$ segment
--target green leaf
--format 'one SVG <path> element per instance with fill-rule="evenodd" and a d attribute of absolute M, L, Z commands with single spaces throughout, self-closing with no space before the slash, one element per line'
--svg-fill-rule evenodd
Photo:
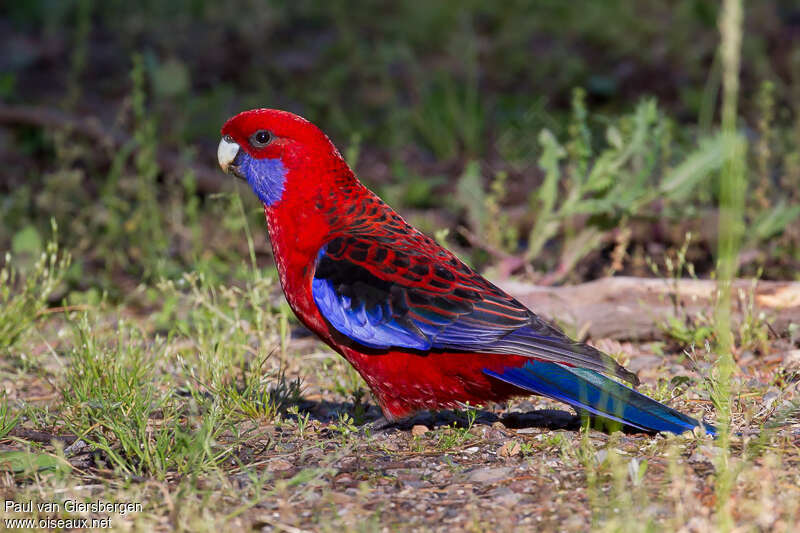
<path fill-rule="evenodd" d="M 456 192 L 458 203 L 466 209 L 467 217 L 474 231 L 481 235 L 486 225 L 488 216 L 481 176 L 480 166 L 477 161 L 472 160 L 467 163 L 463 173 L 458 182 Z"/>
<path fill-rule="evenodd" d="M 26 226 L 15 234 L 12 239 L 12 252 L 16 255 L 28 254 L 32 256 L 38 256 L 42 251 L 42 240 L 40 234 L 33 225 Z"/>
<path fill-rule="evenodd" d="M 69 470 L 70 466 L 66 461 L 56 456 L 44 453 L 36 453 L 25 451 L 0 451 L 0 471 L 4 470 L 17 473 L 50 470 L 55 470 L 60 471 Z"/>
<path fill-rule="evenodd" d="M 770 209 L 764 211 L 753 221 L 750 237 L 757 242 L 767 239 L 781 232 L 800 215 L 800 205 L 786 205 L 784 201 Z"/>
<path fill-rule="evenodd" d="M 559 162 L 566 154 L 565 150 L 558 142 L 555 137 L 550 131 L 545 129 L 540 133 L 539 140 L 543 150 L 539 160 L 539 165 L 545 172 L 545 179 L 538 192 L 538 198 L 540 202 L 539 208 L 543 214 L 548 214 L 553 211 L 556 201 L 558 193 L 558 185 L 561 175 L 559 166 Z"/>
<path fill-rule="evenodd" d="M 545 129 L 540 132 L 539 141 L 542 148 L 542 153 L 538 161 L 540 167 L 545 173 L 545 178 L 540 188 L 532 198 L 533 208 L 537 214 L 536 222 L 529 234 L 528 250 L 526 254 L 526 260 L 530 260 L 536 257 L 547 241 L 558 231 L 559 223 L 554 217 L 555 208 L 558 197 L 558 185 L 561 179 L 560 161 L 567 155 L 565 150 L 549 130 Z"/>
<path fill-rule="evenodd" d="M 700 181 L 707 178 L 711 172 L 718 170 L 726 160 L 726 154 L 731 153 L 726 146 L 726 141 L 721 134 L 701 141 L 700 147 L 663 178 L 659 188 L 660 193 L 674 199 L 684 199 Z"/>

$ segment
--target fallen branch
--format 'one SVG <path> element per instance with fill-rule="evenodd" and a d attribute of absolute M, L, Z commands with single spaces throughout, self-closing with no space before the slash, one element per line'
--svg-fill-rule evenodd
<path fill-rule="evenodd" d="M 69 445 L 76 441 L 78 437 L 74 435 L 58 435 L 46 432 L 19 427 L 14 427 L 8 435 L 30 441 L 48 444 L 55 440 L 55 441 L 59 441 L 66 445 Z"/>
<path fill-rule="evenodd" d="M 608 338 L 643 341 L 665 339 L 664 326 L 668 317 L 695 317 L 702 313 L 712 315 L 716 299 L 717 282 L 709 280 L 671 280 L 625 277 L 611 277 L 573 286 L 548 287 L 513 281 L 497 282 L 501 287 L 537 313 L 551 320 L 574 327 L 576 331 L 585 329 L 591 338 Z M 791 323 L 800 325 L 800 282 L 759 281 L 753 286 L 752 280 L 736 280 L 733 285 L 735 301 L 739 301 L 738 294 L 748 295 L 753 290 L 754 313 L 764 312 L 773 330 L 783 335 Z M 739 324 L 748 311 L 741 305 L 734 305 L 733 320 Z"/>

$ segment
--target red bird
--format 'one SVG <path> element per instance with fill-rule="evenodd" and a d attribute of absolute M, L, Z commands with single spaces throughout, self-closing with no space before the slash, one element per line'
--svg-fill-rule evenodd
<path fill-rule="evenodd" d="M 607 355 L 587 345 L 572 340 L 460 261 L 456 256 L 414 228 L 360 182 L 327 136 L 310 122 L 287 111 L 259 109 L 239 113 L 224 124 L 217 157 L 223 170 L 247 181 L 263 204 L 282 289 L 291 308 L 305 325 L 350 362 L 370 387 L 389 421 L 405 418 L 420 410 L 458 407 L 467 402 L 473 405 L 534 393 L 565 402 L 574 408 L 642 430 L 680 433 L 704 425 L 603 375 L 607 373 L 637 385 L 638 379 Z"/>

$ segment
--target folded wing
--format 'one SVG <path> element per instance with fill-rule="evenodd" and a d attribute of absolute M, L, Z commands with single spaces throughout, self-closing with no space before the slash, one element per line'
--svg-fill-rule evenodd
<path fill-rule="evenodd" d="M 556 328 L 542 320 L 519 302 L 470 269 L 449 252 L 426 239 L 423 247 L 404 239 L 345 235 L 332 239 L 318 253 L 312 284 L 313 298 L 321 313 L 334 329 L 359 344 L 374 349 L 444 350 L 496 354 L 513 354 L 607 373 L 637 384 L 637 378 L 605 354 L 585 344 L 573 341 Z"/>

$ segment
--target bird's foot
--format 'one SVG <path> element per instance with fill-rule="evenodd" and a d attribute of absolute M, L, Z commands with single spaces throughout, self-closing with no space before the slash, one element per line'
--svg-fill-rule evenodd
<path fill-rule="evenodd" d="M 380 416 L 380 417 L 365 424 L 361 427 L 364 431 L 368 431 L 374 433 L 378 433 L 387 431 L 392 429 L 396 429 L 399 427 L 397 421 L 388 419 L 384 416 Z"/>

